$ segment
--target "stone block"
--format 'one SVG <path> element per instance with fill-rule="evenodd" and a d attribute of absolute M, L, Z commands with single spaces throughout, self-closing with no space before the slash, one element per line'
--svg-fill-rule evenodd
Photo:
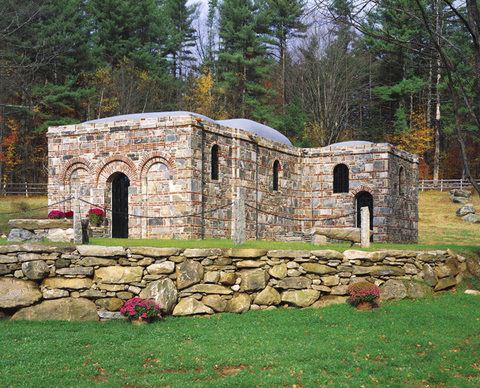
<path fill-rule="evenodd" d="M 110 267 L 102 267 L 95 270 L 95 276 L 94 278 L 96 282 L 106 283 L 121 284 L 141 281 L 143 272 L 143 267 L 128 267 L 112 266 Z"/>

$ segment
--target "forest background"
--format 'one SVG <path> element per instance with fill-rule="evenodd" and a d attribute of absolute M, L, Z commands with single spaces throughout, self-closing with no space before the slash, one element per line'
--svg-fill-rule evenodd
<path fill-rule="evenodd" d="M 47 182 L 47 150 L 46 133 L 48 126 L 69 124 L 120 114 L 157 111 L 183 110 L 201 113 L 214 119 L 247 118 L 272 126 L 290 138 L 296 146 L 315 147 L 352 139 L 391 143 L 421 156 L 420 177 L 426 179 L 480 177 L 480 42 L 480 16 L 478 1 L 420 0 L 210 0 L 201 4 L 179 0 L 0 0 L 0 177 L 3 184 L 14 182 Z"/>

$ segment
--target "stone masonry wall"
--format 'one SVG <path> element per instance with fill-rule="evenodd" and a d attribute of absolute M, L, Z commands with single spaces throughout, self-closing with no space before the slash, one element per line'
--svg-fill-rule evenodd
<path fill-rule="evenodd" d="M 248 249 L 181 249 L 175 248 L 79 246 L 75 248 L 59 248 L 28 244 L 0 246 L 0 314 L 15 319 L 101 319 L 120 318 L 119 311 L 125 301 L 135 296 L 155 299 L 165 314 L 182 315 L 209 314 L 217 312 L 245 312 L 249 310 L 270 309 L 281 307 L 323 307 L 330 304 L 345 303 L 348 285 L 364 279 L 381 287 L 383 300 L 421 297 L 430 292 L 444 290 L 458 285 L 466 274 L 479 272 L 478 258 L 465 257 L 452 251 L 405 251 L 391 250 L 372 252 L 349 250 L 342 253 L 333 250 L 299 251 Z"/>

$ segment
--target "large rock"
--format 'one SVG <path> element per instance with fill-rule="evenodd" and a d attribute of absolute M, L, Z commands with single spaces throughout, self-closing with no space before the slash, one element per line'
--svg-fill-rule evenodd
<path fill-rule="evenodd" d="M 98 282 L 114 284 L 120 284 L 136 282 L 140 282 L 142 278 L 143 271 L 143 267 L 130 267 L 112 266 L 110 267 L 102 267 L 95 270 L 95 281 Z"/>
<path fill-rule="evenodd" d="M 8 226 L 11 228 L 25 229 L 33 231 L 33 230 L 46 229 L 69 229 L 73 228 L 73 221 L 68 219 L 12 219 L 8 221 Z"/>
<path fill-rule="evenodd" d="M 18 259 L 20 262 L 35 261 L 39 260 L 43 260 L 45 258 L 41 255 L 36 253 L 22 253 L 18 255 Z"/>
<path fill-rule="evenodd" d="M 180 251 L 180 249 L 176 248 L 165 248 L 145 247 L 130 247 L 129 249 L 131 253 L 132 254 L 158 258 L 161 257 L 166 257 L 178 255 Z"/>
<path fill-rule="evenodd" d="M 165 261 L 161 263 L 156 263 L 149 266 L 147 268 L 148 273 L 156 275 L 161 274 L 170 274 L 174 272 L 175 268 L 175 263 L 174 263 L 170 261 Z"/>
<path fill-rule="evenodd" d="M 45 278 L 49 273 L 50 269 L 44 260 L 34 261 L 26 262 L 22 263 L 22 270 L 24 274 L 28 279 L 33 280 L 37 280 Z"/>
<path fill-rule="evenodd" d="M 215 312 L 211 308 L 206 306 L 202 303 L 193 298 L 185 298 L 180 300 L 180 301 L 175 307 L 173 311 L 173 316 L 184 316 L 202 314 L 212 314 Z"/>
<path fill-rule="evenodd" d="M 472 194 L 472 192 L 468 190 L 462 189 L 453 189 L 449 191 L 449 195 L 454 197 L 458 197 L 469 198 Z"/>
<path fill-rule="evenodd" d="M 64 320 L 68 321 L 91 320 L 99 320 L 95 304 L 90 300 L 82 298 L 65 298 L 61 299 L 47 300 L 37 305 L 21 309 L 12 318 L 12 320 Z"/>
<path fill-rule="evenodd" d="M 338 296 L 328 295 L 322 297 L 309 307 L 314 308 L 322 308 L 327 307 L 331 305 L 341 304 L 345 304 L 348 298 L 349 297 L 343 296 Z"/>
<path fill-rule="evenodd" d="M 45 288 L 43 289 L 42 290 L 43 298 L 46 299 L 55 299 L 67 297 L 69 296 L 69 292 L 67 290 L 61 289 L 51 289 Z"/>
<path fill-rule="evenodd" d="M 321 235 L 328 237 L 329 239 L 347 241 L 359 243 L 361 242 L 360 233 L 360 228 L 324 228 L 316 227 L 314 233 L 314 234 Z"/>
<path fill-rule="evenodd" d="M 74 240 L 74 228 L 64 229 L 54 228 L 56 229 L 50 229 L 48 230 L 47 239 L 52 242 L 66 242 L 66 243 L 75 241 Z"/>
<path fill-rule="evenodd" d="M 224 312 L 226 308 L 227 302 L 227 301 L 220 296 L 218 295 L 207 295 L 202 298 L 202 303 L 211 308 L 215 311 L 218 312 Z"/>
<path fill-rule="evenodd" d="M 160 308 L 163 314 L 166 315 L 171 314 L 175 305 L 176 305 L 178 298 L 178 292 L 173 281 L 169 278 L 165 278 L 151 283 L 144 289 L 140 293 L 140 297 L 144 299 L 151 299 L 155 301 Z"/>
<path fill-rule="evenodd" d="M 228 285 L 230 286 L 235 284 L 237 276 L 234 272 L 222 272 L 224 271 L 220 272 L 219 281 L 220 284 Z"/>
<path fill-rule="evenodd" d="M 289 258 L 294 259 L 309 258 L 310 256 L 310 251 L 300 250 L 271 250 L 267 252 L 267 256 L 271 257 L 272 258 Z"/>
<path fill-rule="evenodd" d="M 407 297 L 407 289 L 404 283 L 401 281 L 390 279 L 381 286 L 381 290 L 380 297 L 383 300 L 399 299 L 403 299 Z"/>
<path fill-rule="evenodd" d="M 480 215 L 476 214 L 467 214 L 466 216 L 462 217 L 462 219 L 463 221 L 471 223 L 480 224 Z"/>
<path fill-rule="evenodd" d="M 433 269 L 429 264 L 425 264 L 423 267 L 423 278 L 427 285 L 433 287 L 437 284 L 438 280 L 437 275 L 436 275 L 434 270 Z"/>
<path fill-rule="evenodd" d="M 338 271 L 334 268 L 326 265 L 315 263 L 306 263 L 302 264 L 302 266 L 308 273 L 312 273 L 322 275 L 333 273 L 337 272 Z"/>
<path fill-rule="evenodd" d="M 229 249 L 225 252 L 225 256 L 233 257 L 246 258 L 256 258 L 264 256 L 267 254 L 267 250 L 261 249 Z"/>
<path fill-rule="evenodd" d="M 300 307 L 307 307 L 311 305 L 316 301 L 317 301 L 320 295 L 320 292 L 315 290 L 309 289 L 310 290 L 287 291 L 283 292 L 281 298 L 282 298 L 282 302 L 286 302 L 294 305 Z"/>
<path fill-rule="evenodd" d="M 114 266 L 117 264 L 117 260 L 113 259 L 102 258 L 96 257 L 83 257 L 82 259 L 76 262 L 77 265 L 89 267 L 90 266 Z"/>
<path fill-rule="evenodd" d="M 254 300 L 254 304 L 261 305 L 268 305 L 266 306 L 274 305 L 278 305 L 281 301 L 281 295 L 273 288 L 269 286 L 268 286 L 256 296 Z"/>
<path fill-rule="evenodd" d="M 285 263 L 281 263 L 281 264 L 273 266 L 273 267 L 268 270 L 270 271 L 268 271 L 271 276 L 277 279 L 284 279 L 287 275 L 287 273 L 288 269 L 286 264 Z"/>
<path fill-rule="evenodd" d="M 455 277 L 445 277 L 447 278 L 440 279 L 433 290 L 438 291 L 446 289 L 457 285 L 457 281 L 456 281 Z"/>
<path fill-rule="evenodd" d="M 343 253 L 333 250 L 315 250 L 310 252 L 312 253 L 311 254 L 319 258 L 326 259 L 339 259 L 339 260 L 343 259 Z"/>
<path fill-rule="evenodd" d="M 18 307 L 29 306 L 36 302 L 42 298 L 42 294 L 37 284 L 32 281 L 28 281 L 9 277 L 7 278 L 0 278 L 0 308 L 14 308 Z"/>
<path fill-rule="evenodd" d="M 322 284 L 322 285 L 327 286 L 329 287 L 338 285 L 340 282 L 340 278 L 338 275 L 334 275 L 332 276 L 326 276 L 321 278 Z"/>
<path fill-rule="evenodd" d="M 42 287 L 50 288 L 53 289 L 57 288 L 62 289 L 86 289 L 91 287 L 93 283 L 91 279 L 87 278 L 71 278 L 53 277 L 44 279 L 42 283 Z"/>
<path fill-rule="evenodd" d="M 55 270 L 57 274 L 61 275 L 82 276 L 89 276 L 93 275 L 93 268 L 91 267 L 69 267 L 67 268 L 63 268 Z"/>
<path fill-rule="evenodd" d="M 103 257 L 122 256 L 126 256 L 126 250 L 122 247 L 115 246 L 109 247 L 105 246 L 87 245 L 80 245 L 75 247 L 81 256 L 90 256 Z"/>
<path fill-rule="evenodd" d="M 8 241 L 20 242 L 27 241 L 40 241 L 41 237 L 36 235 L 32 232 L 28 230 L 22 229 L 12 228 L 14 229 L 11 229 L 7 238 Z"/>
<path fill-rule="evenodd" d="M 373 276 L 403 276 L 405 275 L 405 271 L 403 268 L 391 266 L 372 266 L 374 267 L 369 267 L 371 268 L 370 273 Z"/>
<path fill-rule="evenodd" d="M 197 284 L 181 291 L 187 292 L 194 293 L 215 294 L 228 295 L 233 293 L 234 292 L 230 289 L 220 285 L 212 284 Z"/>
<path fill-rule="evenodd" d="M 473 253 L 466 255 L 466 263 L 468 272 L 474 276 L 480 277 L 480 258 L 476 255 Z"/>
<path fill-rule="evenodd" d="M 176 283 L 177 281 L 177 288 L 180 290 L 186 288 L 190 286 L 199 283 L 203 279 L 204 273 L 204 268 L 199 262 L 192 260 L 187 259 L 182 263 L 177 266 L 176 274 L 177 276 Z"/>
<path fill-rule="evenodd" d="M 104 309 L 110 311 L 120 311 L 124 303 L 123 299 L 117 298 L 103 298 L 95 300 L 95 304 L 98 306 L 102 309 Z"/>
<path fill-rule="evenodd" d="M 468 203 L 456 210 L 456 214 L 458 217 L 462 217 L 467 215 L 470 214 L 475 214 L 476 212 L 476 210 L 472 203 Z"/>
<path fill-rule="evenodd" d="M 241 289 L 244 291 L 252 291 L 264 289 L 266 287 L 269 277 L 268 273 L 263 270 L 252 270 L 250 271 L 245 271 L 240 274 L 242 280 L 241 283 Z"/>
<path fill-rule="evenodd" d="M 286 278 L 281 280 L 277 283 L 276 288 L 287 289 L 302 289 L 309 288 L 311 285 L 312 281 L 309 279 L 305 277 L 288 277 Z"/>
<path fill-rule="evenodd" d="M 237 267 L 238 268 L 242 269 L 243 268 L 259 268 L 264 266 L 266 262 L 262 261 L 252 260 L 244 260 L 235 263 Z"/>
<path fill-rule="evenodd" d="M 412 299 L 416 299 L 423 298 L 432 293 L 432 289 L 426 284 L 414 281 L 408 281 L 410 282 L 406 282 L 407 292 L 407 297 Z"/>
<path fill-rule="evenodd" d="M 223 253 L 222 249 L 217 248 L 203 249 L 198 249 L 192 248 L 194 249 L 186 249 L 183 253 L 184 256 L 188 258 L 206 257 L 213 256 L 219 256 L 223 255 Z"/>
<path fill-rule="evenodd" d="M 228 299 L 225 311 L 227 312 L 238 313 L 242 313 L 247 311 L 250 309 L 251 301 L 249 294 L 241 293 L 236 295 L 231 299 L 229 301 Z"/>
<path fill-rule="evenodd" d="M 465 204 L 468 203 L 468 198 L 462 197 L 450 196 L 451 199 L 453 203 Z"/>

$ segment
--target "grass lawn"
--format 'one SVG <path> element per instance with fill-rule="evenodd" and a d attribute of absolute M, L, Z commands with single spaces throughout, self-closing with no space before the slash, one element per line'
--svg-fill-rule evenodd
<path fill-rule="evenodd" d="M 335 387 L 392 386 L 480 387 L 480 297 L 459 294 L 446 294 L 421 300 L 386 303 L 379 309 L 369 312 L 359 312 L 347 305 L 338 305 L 319 310 L 284 309 L 272 311 L 253 311 L 242 315 L 222 314 L 208 317 L 170 318 L 144 327 L 133 326 L 124 321 L 108 323 L 8 321 L 0 321 L 0 386 L 187 386 L 262 387 L 283 386 L 310 387 L 330 385 Z"/>
<path fill-rule="evenodd" d="M 4 234 L 8 234 L 9 228 L 7 223 L 10 218 L 46 218 L 48 213 L 47 209 L 43 209 L 31 211 L 30 209 L 33 209 L 47 205 L 47 200 L 45 196 L 37 197 L 29 197 L 29 198 L 18 196 L 12 197 L 0 197 L 0 235 Z M 19 213 L 17 214 L 4 214 L 6 213 Z"/>
<path fill-rule="evenodd" d="M 448 248 L 464 250 L 478 250 L 480 246 L 480 224 L 468 224 L 454 214 L 461 205 L 451 203 L 447 192 L 428 191 L 419 194 L 419 244 L 414 245 L 396 244 L 373 244 L 370 250 L 387 249 L 404 249 L 427 250 L 437 249 L 444 250 Z M 93 239 L 90 243 L 102 245 L 175 247 L 184 248 L 208 248 L 212 247 L 225 248 L 242 248 L 285 249 L 335 249 L 341 251 L 351 248 L 349 243 L 327 245 L 322 247 L 304 243 L 289 243 L 265 241 L 248 241 L 241 246 L 234 246 L 230 240 L 194 240 L 188 241 L 176 240 Z M 20 197 L 14 198 L 0 198 L 0 213 L 16 211 L 25 206 L 31 208 L 46 205 L 46 197 L 28 198 Z M 23 217 L 14 216 L 18 218 L 39 218 L 46 217 L 47 212 L 45 209 L 34 212 L 30 212 Z M 0 234 L 8 231 L 7 221 L 10 216 L 0 214 Z M 480 212 L 480 200 L 477 196 L 473 196 L 472 201 Z M 6 239 L 0 239 L 0 244 L 6 244 Z"/>

